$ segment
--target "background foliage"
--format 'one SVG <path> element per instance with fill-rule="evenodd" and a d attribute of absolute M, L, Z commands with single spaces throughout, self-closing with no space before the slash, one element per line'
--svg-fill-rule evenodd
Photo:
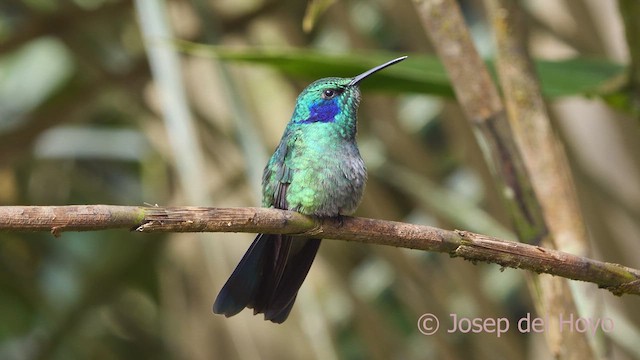
<path fill-rule="evenodd" d="M 397 55 L 409 54 L 411 59 L 366 80 L 360 114 L 359 143 L 370 173 L 365 197 L 356 215 L 469 230 L 512 239 L 507 215 L 468 126 L 454 100 L 444 71 L 432 52 L 410 1 L 375 0 L 318 1 L 312 11 L 301 1 L 245 0 L 241 1 L 9 0 L 0 3 L 0 205 L 139 204 L 233 206 L 258 206 L 261 171 L 289 119 L 297 94 L 311 80 L 327 75 L 350 76 Z M 425 312 L 437 315 L 443 328 L 451 328 L 449 313 L 464 317 L 508 317 L 513 325 L 533 310 L 522 272 L 417 251 L 325 241 L 288 321 L 278 327 L 246 312 L 229 319 L 211 314 L 213 299 L 251 240 L 249 234 L 135 234 L 119 231 L 66 233 L 58 240 L 47 234 L 0 233 L 0 359 L 136 358 L 199 359 L 220 358 L 446 358 L 545 358 L 548 353 L 542 334 L 522 334 L 513 329 L 499 339 L 493 334 L 438 333 L 428 338 L 416 329 L 417 318 Z M 524 1 L 531 45 L 555 127 L 565 143 L 590 236 L 593 258 L 640 268 L 640 132 L 629 103 L 618 90 L 630 62 L 622 17 L 615 2 L 581 1 Z M 616 330 L 589 336 L 598 354 L 620 359 L 639 358 L 637 297 L 618 298 L 594 288 L 580 305 L 593 318 L 613 317 Z M 491 58 L 492 40 L 481 2 L 460 2 L 480 52 Z"/>

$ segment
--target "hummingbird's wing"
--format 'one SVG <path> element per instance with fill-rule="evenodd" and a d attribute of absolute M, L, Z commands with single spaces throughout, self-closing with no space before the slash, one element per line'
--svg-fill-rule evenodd
<path fill-rule="evenodd" d="M 292 172 L 288 164 L 292 155 L 290 149 L 295 143 L 297 139 L 295 132 L 286 131 L 276 150 L 270 159 L 264 170 L 262 179 L 263 201 L 263 206 L 287 210 L 289 207 L 286 200 L 287 191 L 292 179 Z"/>
<path fill-rule="evenodd" d="M 320 245 L 321 239 L 295 239 L 291 236 L 280 234 L 259 234 L 241 260 L 216 299 L 213 309 L 215 313 L 223 314 L 228 317 L 237 314 L 245 307 L 254 308 L 254 314 L 265 313 L 265 319 L 281 324 L 288 317 L 300 287 L 306 277 Z M 291 155 L 290 147 L 295 143 L 296 138 L 286 133 L 266 168 L 263 177 L 263 205 L 287 210 L 289 207 L 285 198 L 292 178 L 293 171 L 287 164 Z"/>
<path fill-rule="evenodd" d="M 306 277 L 320 245 L 320 239 L 295 239 L 291 236 L 278 234 L 269 236 L 270 244 L 266 246 L 267 258 L 262 276 L 262 284 L 255 298 L 254 313 L 264 312 L 265 319 L 280 323 L 286 319 L 292 307 L 299 289 Z M 273 197 L 271 206 L 281 209 L 290 209 L 286 199 L 289 186 L 292 180 L 293 170 L 288 166 L 292 153 L 291 149 L 298 140 L 295 133 L 286 133 L 272 158 L 269 165 L 265 171 L 265 181 L 272 181 Z"/>

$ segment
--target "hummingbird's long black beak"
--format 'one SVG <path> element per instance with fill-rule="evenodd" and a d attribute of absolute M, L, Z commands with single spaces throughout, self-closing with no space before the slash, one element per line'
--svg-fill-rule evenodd
<path fill-rule="evenodd" d="M 408 56 L 403 56 L 387 62 L 381 65 L 375 67 L 361 74 L 354 77 L 348 85 L 349 86 L 353 86 L 357 84 L 362 80 L 367 77 L 385 68 L 395 64 L 406 59 L 407 57 Z"/>

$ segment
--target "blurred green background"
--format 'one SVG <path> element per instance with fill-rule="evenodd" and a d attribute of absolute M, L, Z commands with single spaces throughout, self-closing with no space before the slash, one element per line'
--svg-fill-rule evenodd
<path fill-rule="evenodd" d="M 274 149 L 291 114 L 296 96 L 311 80 L 328 75 L 351 76 L 398 55 L 410 55 L 410 59 L 363 82 L 358 141 L 370 173 L 364 200 L 356 215 L 474 231 L 512 239 L 508 217 L 470 129 L 454 99 L 446 75 L 434 56 L 411 1 L 377 0 L 318 1 L 310 11 L 308 2 L 291 0 L 139 0 L 5 0 L 0 3 L 0 205 L 57 205 L 78 204 L 258 206 L 262 168 Z M 325 240 L 288 321 L 277 326 L 245 311 L 229 320 L 211 313 L 212 301 L 254 236 L 250 234 L 133 234 L 126 231 L 65 233 L 58 239 L 47 233 L 0 233 L 0 359 L 136 359 L 299 359 L 549 358 L 543 334 L 522 334 L 514 327 L 518 320 L 534 312 L 522 271 L 471 263 L 439 254 Z M 566 147 L 590 236 L 593 258 L 640 268 L 640 132 L 637 119 L 611 107 L 599 97 L 622 77 L 629 58 L 621 17 L 614 1 L 522 1 L 530 30 L 529 45 L 537 63 L 554 125 Z M 591 286 L 579 305 L 595 318 L 613 318 L 615 330 L 589 337 L 600 353 L 616 359 L 640 359 L 638 347 L 640 317 L 638 297 L 617 297 Z M 449 333 L 451 313 L 461 317 L 510 318 L 511 330 L 498 339 L 495 334 Z M 481 2 L 460 1 L 479 52 L 491 59 L 493 43 Z M 415 324 L 424 312 L 439 316 L 442 330 L 430 337 L 421 334 Z"/>

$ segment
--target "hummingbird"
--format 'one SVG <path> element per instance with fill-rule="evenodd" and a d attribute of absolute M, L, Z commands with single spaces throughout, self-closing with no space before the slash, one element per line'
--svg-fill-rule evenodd
<path fill-rule="evenodd" d="M 367 173 L 356 142 L 357 124 L 357 112 L 360 100 L 359 84 L 364 79 L 378 71 L 404 60 L 408 56 L 403 56 L 380 65 L 352 78 L 328 77 L 313 82 L 301 92 L 297 99 L 293 114 L 275 151 L 264 170 L 262 182 L 263 206 L 295 211 L 305 215 L 320 217 L 338 217 L 351 214 L 356 210 L 364 191 Z M 255 315 L 263 312 L 265 320 L 281 324 L 289 316 L 299 289 L 307 275 L 321 243 L 321 238 L 303 238 L 281 234 L 258 234 L 219 293 L 213 306 L 213 312 L 228 317 L 235 315 L 245 308 L 252 308 Z"/>

